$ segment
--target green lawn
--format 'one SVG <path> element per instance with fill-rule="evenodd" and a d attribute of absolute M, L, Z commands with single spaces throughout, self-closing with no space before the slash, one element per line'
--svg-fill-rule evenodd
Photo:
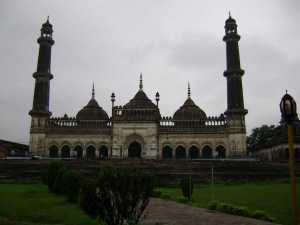
<path fill-rule="evenodd" d="M 47 187 L 41 184 L 0 184 L 0 223 L 7 219 L 17 221 L 21 221 L 25 224 L 29 223 L 32 224 L 50 224 L 73 225 L 94 225 L 98 224 L 96 220 L 93 220 L 83 213 L 76 204 L 71 204 L 66 201 L 64 197 L 54 195 L 49 193 Z M 8 224 L 3 222 L 1 224 Z"/>
<path fill-rule="evenodd" d="M 277 222 L 285 225 L 291 224 L 291 220 L 290 215 L 291 215 L 290 204 L 290 185 L 287 183 L 271 183 L 267 184 L 250 184 L 228 185 L 220 185 L 222 184 L 215 185 L 213 189 L 208 185 L 196 185 L 194 188 L 193 198 L 191 204 L 197 207 L 207 207 L 208 202 L 211 200 L 215 200 L 237 205 L 238 206 L 245 206 L 252 210 L 263 210 L 276 219 Z M 162 198 L 169 198 L 176 201 L 183 202 L 181 191 L 178 187 L 170 187 L 166 188 L 158 188 L 158 190 L 162 192 Z M 298 197 L 297 202 L 300 203 L 300 183 L 298 183 Z"/>

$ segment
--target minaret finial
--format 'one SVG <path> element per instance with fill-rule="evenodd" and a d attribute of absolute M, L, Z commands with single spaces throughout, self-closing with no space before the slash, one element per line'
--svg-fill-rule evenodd
<path fill-rule="evenodd" d="M 188 82 L 188 98 L 190 98 L 191 94 L 190 86 L 190 82 Z"/>
<path fill-rule="evenodd" d="M 229 10 L 229 18 L 231 18 L 231 12 Z"/>
<path fill-rule="evenodd" d="M 139 89 L 142 90 L 143 90 L 143 82 L 142 73 L 140 73 L 140 80 Z"/>
<path fill-rule="evenodd" d="M 93 81 L 92 92 L 92 99 L 96 98 L 95 97 L 95 91 L 94 87 L 94 83 Z"/>

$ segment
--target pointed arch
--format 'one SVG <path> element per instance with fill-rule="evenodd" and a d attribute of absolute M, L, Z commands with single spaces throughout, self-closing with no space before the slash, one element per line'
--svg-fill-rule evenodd
<path fill-rule="evenodd" d="M 58 158 L 59 156 L 59 150 L 57 146 L 55 145 L 53 145 L 49 147 L 49 157 L 52 158 Z"/>
<path fill-rule="evenodd" d="M 99 157 L 99 159 L 102 160 L 107 160 L 108 158 L 108 150 L 107 146 L 103 145 L 99 148 L 99 154 L 100 152 Z"/>
<path fill-rule="evenodd" d="M 186 159 L 186 149 L 181 145 L 180 145 L 176 148 L 175 153 L 176 160 L 177 159 Z"/>
<path fill-rule="evenodd" d="M 173 149 L 168 145 L 167 145 L 163 147 L 162 152 L 162 158 L 165 159 L 172 159 L 173 157 Z"/>
<path fill-rule="evenodd" d="M 61 150 L 61 158 L 70 158 L 70 149 L 69 145 L 64 145 Z"/>
<path fill-rule="evenodd" d="M 189 154 L 189 159 L 198 159 L 199 157 L 199 148 L 198 150 L 197 146 L 193 145 L 189 148 L 189 152 L 188 156 Z"/>
<path fill-rule="evenodd" d="M 219 145 L 216 147 L 217 157 L 218 158 L 225 158 L 226 156 L 226 150 L 224 146 L 223 145 Z"/>
<path fill-rule="evenodd" d="M 202 158 L 209 159 L 213 158 L 212 149 L 209 145 L 205 145 L 202 149 Z"/>
<path fill-rule="evenodd" d="M 96 158 L 96 149 L 93 145 L 89 145 L 86 150 L 86 158 L 89 160 L 95 160 Z"/>

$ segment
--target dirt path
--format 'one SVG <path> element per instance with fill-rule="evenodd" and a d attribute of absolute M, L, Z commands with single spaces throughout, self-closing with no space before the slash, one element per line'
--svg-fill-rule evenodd
<path fill-rule="evenodd" d="M 197 208 L 187 205 L 165 200 L 154 198 L 152 198 L 148 207 L 146 210 L 145 217 L 142 222 L 143 225 L 275 225 L 272 223 L 249 218 L 231 215 L 206 209 L 201 208 Z"/>

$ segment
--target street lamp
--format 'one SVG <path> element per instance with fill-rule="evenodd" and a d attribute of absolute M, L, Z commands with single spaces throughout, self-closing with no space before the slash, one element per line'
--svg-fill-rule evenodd
<path fill-rule="evenodd" d="M 298 214 L 296 196 L 296 185 L 295 164 L 294 150 L 293 141 L 293 130 L 294 132 L 293 123 L 294 121 L 298 120 L 296 105 L 296 103 L 292 97 L 287 92 L 282 98 L 280 104 L 280 108 L 282 120 L 282 122 L 286 122 L 288 129 L 288 137 L 289 159 L 289 170 L 291 182 L 291 204 L 293 221 L 293 225 L 297 225 L 298 223 Z"/>

